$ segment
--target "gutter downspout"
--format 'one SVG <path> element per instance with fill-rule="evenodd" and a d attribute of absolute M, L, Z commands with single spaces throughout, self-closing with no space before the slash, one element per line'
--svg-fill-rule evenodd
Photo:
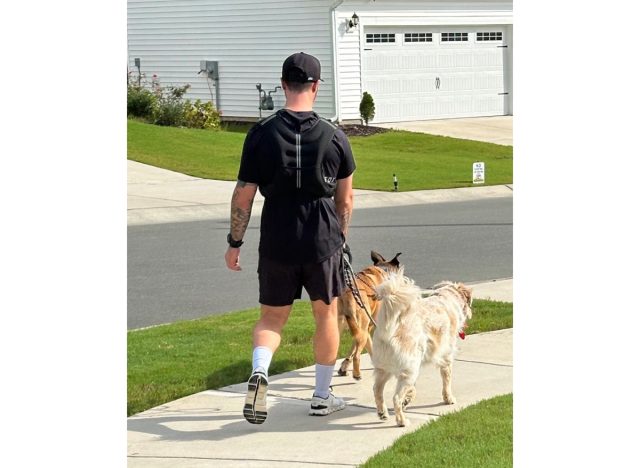
<path fill-rule="evenodd" d="M 337 31 L 336 30 L 336 10 L 345 0 L 339 0 L 333 4 L 330 10 L 331 34 L 332 53 L 333 61 L 333 71 L 334 93 L 334 105 L 335 115 L 328 119 L 332 122 L 338 121 L 339 117 L 339 87 L 338 76 L 336 38 Z"/>

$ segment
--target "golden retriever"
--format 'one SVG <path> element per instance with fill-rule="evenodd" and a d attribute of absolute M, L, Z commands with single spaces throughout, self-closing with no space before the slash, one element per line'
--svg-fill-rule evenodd
<path fill-rule="evenodd" d="M 393 274 L 377 288 L 377 294 L 380 300 L 376 330 L 373 337 L 373 348 L 374 382 L 373 391 L 379 418 L 385 421 L 388 417 L 388 412 L 384 402 L 383 391 L 386 383 L 393 375 L 397 380 L 397 385 L 393 400 L 396 422 L 398 426 L 406 426 L 409 422 L 402 411 L 416 396 L 415 384 L 422 364 L 432 363 L 439 368 L 442 379 L 442 395 L 446 404 L 454 404 L 456 400 L 451 391 L 452 364 L 456 347 L 456 336 L 462 335 L 465 324 L 472 316 L 472 290 L 463 284 L 446 281 L 436 285 L 432 294 L 423 298 L 420 288 L 411 279 L 404 276 L 402 267 L 398 273 Z"/>

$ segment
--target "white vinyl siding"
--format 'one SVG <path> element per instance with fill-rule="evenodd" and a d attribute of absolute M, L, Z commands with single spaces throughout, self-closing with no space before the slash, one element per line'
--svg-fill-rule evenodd
<path fill-rule="evenodd" d="M 278 1 L 164 0 L 128 0 L 128 41 L 129 69 L 135 71 L 134 58 L 141 58 L 141 69 L 150 82 L 152 74 L 157 74 L 162 85 L 192 85 L 185 97 L 190 99 L 213 100 L 204 74 L 198 75 L 201 60 L 219 61 L 220 109 L 225 117 L 257 118 L 259 114 L 256 84 L 260 83 L 267 92 L 280 85 L 281 67 L 285 58 L 295 52 L 304 51 L 316 56 L 321 62 L 323 82 L 314 108 L 321 116 L 330 117 L 335 115 L 335 106 L 330 15 L 330 2 L 323 0 Z M 284 106 L 284 94 L 280 89 L 273 95 L 275 110 Z M 212 94 L 215 102 L 215 88 L 210 80 Z M 273 112 L 262 110 L 263 118 Z"/>

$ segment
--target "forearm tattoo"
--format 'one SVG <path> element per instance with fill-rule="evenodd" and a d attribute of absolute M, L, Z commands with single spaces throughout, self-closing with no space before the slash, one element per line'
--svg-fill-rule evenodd
<path fill-rule="evenodd" d="M 341 229 L 346 239 L 346 237 L 348 232 L 348 228 L 350 224 L 352 212 L 347 208 L 346 208 L 342 210 L 341 211 L 338 215 L 340 226 Z"/>
<path fill-rule="evenodd" d="M 232 195 L 231 210 L 231 217 L 230 221 L 231 227 L 231 235 L 234 240 L 241 240 L 244 236 L 250 220 L 254 196 L 250 199 L 248 207 L 245 208 L 238 206 L 238 200 L 240 193 L 239 189 L 251 184 L 239 180 Z"/>

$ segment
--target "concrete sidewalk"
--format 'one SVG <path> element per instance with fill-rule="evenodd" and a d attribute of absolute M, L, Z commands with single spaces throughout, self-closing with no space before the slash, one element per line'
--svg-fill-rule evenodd
<path fill-rule="evenodd" d="M 203 392 L 177 400 L 128 418 L 128 467 L 298 467 L 303 466 L 352 467 L 362 463 L 378 452 L 392 445 L 397 438 L 426 424 L 449 412 L 458 410 L 481 400 L 513 392 L 512 329 L 467 336 L 459 345 L 460 349 L 454 366 L 453 391 L 458 403 L 447 406 L 442 402 L 439 372 L 432 366 L 424 367 L 417 383 L 417 397 L 407 409 L 407 415 L 411 423 L 407 428 L 396 427 L 392 411 L 388 421 L 380 421 L 377 417 L 372 393 L 373 371 L 368 355 L 363 355 L 362 363 L 363 379 L 358 382 L 349 377 L 334 377 L 332 383 L 335 393 L 347 402 L 346 409 L 324 417 L 311 417 L 307 415 L 314 386 L 314 367 L 309 367 L 271 377 L 268 396 L 269 412 L 266 422 L 260 426 L 247 423 L 242 416 L 246 383 Z M 393 378 L 385 389 L 386 404 L 391 407 L 395 383 Z"/>
<path fill-rule="evenodd" d="M 128 160 L 128 225 L 135 225 L 195 221 L 209 219 L 224 219 L 229 217 L 231 196 L 236 182 L 204 179 L 189 176 Z M 354 206 L 358 209 L 455 201 L 465 201 L 482 198 L 509 197 L 513 195 L 512 186 L 484 186 L 442 190 L 431 190 L 407 192 L 383 192 L 368 190 L 354 190 Z M 254 205 L 253 212 L 256 217 L 260 215 L 264 198 L 258 193 Z"/>

